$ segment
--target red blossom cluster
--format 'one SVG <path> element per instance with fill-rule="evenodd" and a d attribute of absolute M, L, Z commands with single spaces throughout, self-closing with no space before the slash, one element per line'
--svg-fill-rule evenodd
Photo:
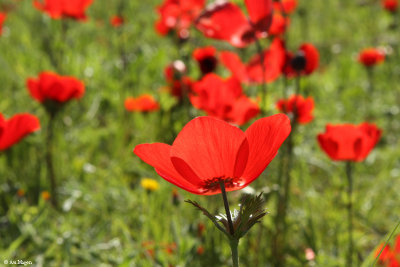
<path fill-rule="evenodd" d="M 293 95 L 288 99 L 280 99 L 276 104 L 278 110 L 284 113 L 289 114 L 300 124 L 305 124 L 311 122 L 314 118 L 312 114 L 314 107 L 314 101 L 312 97 L 305 98 L 300 95 Z"/>
<path fill-rule="evenodd" d="M 153 96 L 148 94 L 144 94 L 136 98 L 132 97 L 127 97 L 124 104 L 127 111 L 128 111 L 149 112 L 159 110 L 160 106 L 159 105 L 155 100 Z"/>
<path fill-rule="evenodd" d="M 85 13 L 87 8 L 92 4 L 93 0 L 46 0 L 42 1 L 34 0 L 33 4 L 38 10 L 42 11 L 47 14 L 54 19 L 67 18 L 71 18 L 77 20 L 86 20 L 87 17 Z"/>

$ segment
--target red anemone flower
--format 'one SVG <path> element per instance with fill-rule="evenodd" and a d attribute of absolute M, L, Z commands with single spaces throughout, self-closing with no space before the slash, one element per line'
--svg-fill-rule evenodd
<path fill-rule="evenodd" d="M 273 5 L 272 0 L 245 0 L 246 7 L 249 14 L 249 18 L 247 18 L 238 6 L 233 3 L 225 1 L 217 1 L 206 8 L 205 12 L 202 13 L 196 21 L 196 27 L 207 37 L 215 39 L 227 41 L 232 45 L 236 47 L 244 47 L 255 41 L 258 38 L 265 37 L 271 24 L 273 9 Z"/>
<path fill-rule="evenodd" d="M 314 101 L 312 97 L 305 98 L 300 95 L 293 95 L 288 99 L 280 99 L 276 105 L 278 110 L 282 112 L 287 114 L 291 114 L 296 120 L 299 124 L 305 124 L 313 120 L 313 116 L 312 114 L 314 107 Z"/>
<path fill-rule="evenodd" d="M 277 36 L 284 34 L 290 23 L 290 18 L 288 17 L 286 17 L 279 13 L 274 13 L 271 25 L 268 31 L 269 36 L 270 35 Z"/>
<path fill-rule="evenodd" d="M 17 143 L 23 138 L 27 135 L 40 129 L 40 124 L 38 118 L 33 115 L 26 113 L 22 113 L 14 115 L 11 119 L 6 120 L 0 112 L 0 151 L 5 150 Z"/>
<path fill-rule="evenodd" d="M 221 193 L 220 183 L 224 183 L 227 191 L 239 190 L 245 187 L 256 179 L 269 164 L 276 155 L 280 146 L 289 134 L 291 129 L 290 121 L 286 115 L 282 114 L 263 118 L 256 121 L 244 133 L 238 128 L 218 119 L 210 117 L 199 117 L 192 120 L 182 129 L 171 146 L 163 143 L 143 144 L 137 145 L 134 150 L 135 154 L 148 164 L 154 167 L 156 172 L 167 181 L 191 193 L 202 195 L 211 195 Z"/>
<path fill-rule="evenodd" d="M 193 53 L 193 57 L 198 63 L 200 69 L 203 75 L 205 75 L 209 73 L 214 71 L 217 67 L 218 61 L 216 57 L 216 50 L 215 48 L 211 46 L 206 46 L 208 47 L 199 48 L 195 49 Z"/>
<path fill-rule="evenodd" d="M 297 8 L 298 2 L 297 0 L 281 0 L 277 2 L 274 2 L 274 10 L 278 12 L 282 12 L 282 8 L 284 14 L 289 14 L 293 13 L 296 8 Z"/>
<path fill-rule="evenodd" d="M 155 24 L 155 28 L 157 32 L 161 35 L 165 35 L 172 31 L 172 30 L 176 30 L 178 36 L 182 39 L 187 39 L 189 32 L 188 30 L 192 23 L 198 16 L 202 10 L 205 4 L 205 0 L 165 0 L 161 6 L 157 7 L 157 11 L 160 16 L 159 20 Z"/>
<path fill-rule="evenodd" d="M 399 3 L 398 4 L 398 0 L 382 0 L 382 5 L 384 9 L 388 11 L 393 13 L 397 11 Z"/>
<path fill-rule="evenodd" d="M 220 53 L 220 58 L 223 65 L 229 69 L 234 76 L 238 78 L 241 82 L 249 84 L 261 84 L 265 79 L 265 82 L 271 82 L 275 80 L 279 77 L 282 72 L 283 67 L 285 62 L 285 50 L 283 42 L 280 39 L 276 38 L 271 44 L 270 48 L 264 51 L 263 52 L 263 59 L 261 59 L 259 54 L 252 57 L 248 63 L 244 64 L 242 62 L 238 55 L 232 52 L 225 51 Z M 263 60 L 265 67 L 265 76 L 263 80 L 263 73 L 262 60 Z"/>
<path fill-rule="evenodd" d="M 37 79 L 33 78 L 29 78 L 27 81 L 27 86 L 30 93 L 33 98 L 42 103 L 48 100 L 53 101 L 59 103 L 63 103 L 68 101 L 74 98 L 78 99 L 82 97 L 85 91 L 84 83 L 71 76 L 62 76 L 52 72 L 46 71 L 41 73 Z"/>
<path fill-rule="evenodd" d="M 119 27 L 123 25 L 125 20 L 124 19 L 123 17 L 118 15 L 115 15 L 110 18 L 110 24 L 114 27 Z"/>
<path fill-rule="evenodd" d="M 385 58 L 385 54 L 378 49 L 374 48 L 366 48 L 361 51 L 358 58 L 358 61 L 362 64 L 367 67 L 371 67 L 383 62 Z"/>
<path fill-rule="evenodd" d="M 93 0 L 47 0 L 41 1 L 35 0 L 33 3 L 35 8 L 48 14 L 51 18 L 55 19 L 66 18 L 70 18 L 78 20 L 84 20 L 87 18 L 85 14 L 86 9 L 92 4 Z"/>
<path fill-rule="evenodd" d="M 393 267 L 399 267 L 400 265 L 400 235 L 398 235 L 396 239 L 394 248 L 392 250 L 392 247 L 388 244 L 383 248 L 384 244 L 381 244 L 378 248 L 375 253 L 375 257 L 378 257 L 379 254 L 382 249 L 382 252 L 379 257 L 378 261 L 380 265 L 384 266 Z"/>
<path fill-rule="evenodd" d="M 193 83 L 193 94 L 190 95 L 190 102 L 197 108 L 204 110 L 208 115 L 241 125 L 258 115 L 260 110 L 257 104 L 251 100 L 244 94 L 239 80 L 234 77 L 224 80 L 215 74 L 211 73 L 203 77 L 203 80 Z"/>
<path fill-rule="evenodd" d="M 380 138 L 382 131 L 373 124 L 367 123 L 363 123 L 357 126 L 351 124 L 331 125 L 329 123 L 326 127 L 326 132 L 318 135 L 318 141 L 320 146 L 332 160 L 343 161 L 363 161 L 374 147 Z"/>
<path fill-rule="evenodd" d="M 7 15 L 6 13 L 0 12 L 0 37 L 2 33 L 2 30 L 3 24 L 6 19 Z"/>
<path fill-rule="evenodd" d="M 291 53 L 292 52 L 287 52 L 286 56 L 286 60 L 284 72 L 286 77 L 290 78 L 295 76 L 299 73 L 303 75 L 309 75 L 313 73 L 317 69 L 319 65 L 319 53 L 316 47 L 309 43 L 303 43 L 295 54 Z"/>
<path fill-rule="evenodd" d="M 159 110 L 160 106 L 159 105 L 155 100 L 153 96 L 148 94 L 144 94 L 136 98 L 130 97 L 126 99 L 124 104 L 127 111 L 132 111 L 147 112 Z"/>
<path fill-rule="evenodd" d="M 166 80 L 168 84 L 168 89 L 172 95 L 180 100 L 191 91 L 192 84 L 192 80 L 186 76 L 186 66 L 181 60 L 177 60 L 170 64 L 164 69 L 164 75 Z"/>

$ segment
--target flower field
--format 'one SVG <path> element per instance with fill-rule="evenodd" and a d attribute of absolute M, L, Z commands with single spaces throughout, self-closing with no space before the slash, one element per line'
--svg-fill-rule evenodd
<path fill-rule="evenodd" d="M 400 266 L 400 35 L 400 12 L 398 0 L 321 1 L 315 0 L 235 0 L 227 1 L 185 0 L 114 1 L 92 0 L 0 0 L 0 265 L 65 266 L 328 266 Z"/>

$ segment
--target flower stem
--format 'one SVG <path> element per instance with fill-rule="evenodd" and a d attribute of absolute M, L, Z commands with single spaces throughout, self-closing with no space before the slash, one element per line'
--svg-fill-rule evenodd
<path fill-rule="evenodd" d="M 229 231 L 232 236 L 234 235 L 234 230 L 231 215 L 229 207 L 229 205 L 226 194 L 225 186 L 223 181 L 219 181 L 222 194 L 224 204 L 226 213 L 229 226 Z"/>
<path fill-rule="evenodd" d="M 232 239 L 230 240 L 230 244 L 232 255 L 232 257 L 233 267 L 239 267 L 239 261 L 238 248 L 239 240 L 237 239 Z"/>
<path fill-rule="evenodd" d="M 267 111 L 267 107 L 268 103 L 267 98 L 268 97 L 267 86 L 265 77 L 266 73 L 266 68 L 265 64 L 264 57 L 261 44 L 259 40 L 257 38 L 255 42 L 257 48 L 257 52 L 258 52 L 260 58 L 260 62 L 262 70 L 261 92 L 261 111 L 262 115 L 266 115 Z"/>
<path fill-rule="evenodd" d="M 55 115 L 54 113 L 50 113 L 47 129 L 46 138 L 47 147 L 46 148 L 46 159 L 47 173 L 48 179 L 50 183 L 51 195 L 51 202 L 53 206 L 53 207 L 57 208 L 58 206 L 57 195 L 56 187 L 57 188 L 56 180 L 53 162 L 53 152 L 54 120 Z"/>
<path fill-rule="evenodd" d="M 354 247 L 353 242 L 353 204 L 352 197 L 353 189 L 352 168 L 352 164 L 349 160 L 346 163 L 346 175 L 348 182 L 348 186 L 347 190 L 348 196 L 348 203 L 347 207 L 348 213 L 348 250 L 347 265 L 345 266 L 351 267 L 352 265 L 352 259 Z"/>

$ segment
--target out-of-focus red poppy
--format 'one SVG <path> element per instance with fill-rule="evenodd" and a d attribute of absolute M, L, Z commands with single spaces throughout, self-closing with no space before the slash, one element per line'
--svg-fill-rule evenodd
<path fill-rule="evenodd" d="M 269 35 L 278 36 L 284 34 L 286 30 L 290 24 L 290 18 L 288 17 L 286 17 L 279 13 L 274 13 L 272 20 L 272 22 L 268 32 Z"/>
<path fill-rule="evenodd" d="M 282 10 L 284 14 L 289 14 L 293 13 L 296 8 L 297 8 L 298 2 L 297 0 L 281 0 L 277 2 L 275 0 L 274 5 L 274 10 L 278 12 L 282 12 Z"/>
<path fill-rule="evenodd" d="M 221 193 L 220 184 L 224 183 L 227 192 L 244 188 L 259 176 L 277 154 L 279 148 L 291 131 L 290 120 L 285 114 L 278 114 L 257 120 L 249 127 L 245 133 L 238 128 L 218 119 L 210 117 L 199 117 L 192 120 L 182 129 L 171 146 L 163 143 L 143 144 L 135 146 L 134 153 L 148 164 L 154 167 L 156 172 L 167 181 L 191 193 L 202 195 L 211 195 Z"/>
<path fill-rule="evenodd" d="M 207 37 L 226 41 L 236 47 L 244 47 L 255 41 L 258 38 L 264 37 L 266 36 L 272 20 L 273 6 L 272 0 L 245 0 L 246 7 L 249 14 L 249 18 L 247 18 L 239 7 L 232 3 L 224 1 L 220 2 L 216 2 L 208 6 L 204 12 L 199 17 L 196 21 L 196 27 Z"/>
<path fill-rule="evenodd" d="M 28 113 L 23 113 L 17 114 L 10 118 L 11 119 L 6 120 L 0 112 L 0 151 L 5 150 L 17 143 L 23 138 L 27 135 L 36 131 L 40 129 L 40 123 L 37 117 Z"/>
<path fill-rule="evenodd" d="M 170 64 L 164 69 L 164 75 L 167 82 L 168 86 L 167 90 L 174 96 L 180 100 L 183 99 L 183 96 L 188 95 L 191 90 L 192 86 L 192 81 L 189 77 L 185 76 L 186 74 L 186 66 L 181 60 L 177 60 Z"/>
<path fill-rule="evenodd" d="M 195 49 L 193 53 L 193 58 L 196 60 L 203 75 L 205 75 L 212 72 L 216 69 L 218 62 L 217 58 L 216 57 L 216 50 L 215 48 L 211 46 L 206 46 L 208 47 L 199 48 Z"/>
<path fill-rule="evenodd" d="M 288 99 L 280 99 L 276 104 L 277 109 L 282 112 L 291 115 L 298 123 L 303 124 L 309 123 L 314 118 L 312 114 L 314 107 L 314 101 L 312 97 L 305 98 L 300 95 L 293 95 Z"/>
<path fill-rule="evenodd" d="M 126 99 L 124 104 L 127 111 L 128 111 L 149 112 L 159 110 L 160 106 L 159 105 L 155 100 L 153 96 L 148 94 L 144 94 L 136 98 L 130 97 Z"/>
<path fill-rule="evenodd" d="M 46 0 L 42 1 L 34 0 L 33 4 L 35 8 L 48 14 L 51 18 L 55 19 L 66 18 L 70 18 L 78 20 L 84 20 L 87 18 L 85 13 L 87 8 L 92 4 L 93 0 Z"/>
<path fill-rule="evenodd" d="M 398 235 L 396 239 L 394 248 L 393 248 L 388 244 L 383 248 L 384 244 L 381 244 L 375 252 L 375 257 L 379 256 L 378 262 L 379 266 L 394 267 L 400 267 L 400 235 Z M 379 254 L 382 249 L 382 252 L 380 256 L 379 255 Z"/>
<path fill-rule="evenodd" d="M 179 38 L 186 39 L 189 35 L 189 29 L 191 25 L 203 9 L 205 4 L 205 0 L 165 0 L 162 5 L 157 7 L 157 11 L 160 16 L 159 20 L 155 24 L 155 28 L 157 32 L 161 35 L 165 35 L 174 30 L 177 32 Z"/>
<path fill-rule="evenodd" d="M 2 29 L 4 21 L 6 20 L 7 14 L 3 12 L 0 12 L 0 37 L 2 34 Z"/>
<path fill-rule="evenodd" d="M 29 78 L 27 81 L 27 86 L 30 93 L 33 98 L 42 103 L 47 100 L 54 101 L 59 103 L 63 103 L 68 101 L 72 99 L 78 99 L 82 97 L 85 91 L 84 83 L 71 76 L 62 76 L 52 72 L 46 71 L 40 73 L 39 77 L 37 79 L 33 78 Z"/>
<path fill-rule="evenodd" d="M 385 56 L 383 52 L 378 49 L 374 48 L 366 48 L 361 51 L 359 55 L 358 60 L 360 63 L 367 67 L 371 67 L 383 62 L 385 58 Z"/>
<path fill-rule="evenodd" d="M 332 160 L 343 161 L 363 161 L 374 147 L 380 138 L 382 131 L 373 124 L 367 123 L 363 123 L 359 125 L 346 124 L 336 125 L 327 124 L 326 128 L 326 132 L 322 134 L 319 134 L 317 138 L 320 146 Z"/>
<path fill-rule="evenodd" d="M 123 17 L 119 15 L 115 15 L 110 18 L 110 24 L 114 27 L 119 27 L 123 25 L 125 21 Z"/>
<path fill-rule="evenodd" d="M 193 94 L 190 95 L 190 102 L 197 108 L 204 110 L 208 115 L 241 125 L 258 115 L 260 110 L 256 102 L 251 100 L 244 94 L 239 80 L 234 77 L 224 80 L 215 74 L 211 73 L 203 77 L 203 79 L 194 83 L 192 88 Z"/>
<path fill-rule="evenodd" d="M 382 0 L 382 2 L 381 2 L 384 9 L 388 11 L 393 13 L 397 11 L 399 3 L 398 0 Z"/>
<path fill-rule="evenodd" d="M 290 78 L 291 77 L 295 77 L 299 73 L 302 75 L 309 75 L 313 73 L 317 69 L 319 65 L 319 53 L 316 47 L 309 43 L 303 43 L 300 47 L 296 53 L 287 52 L 286 57 L 286 61 L 284 71 L 285 76 Z"/>
<path fill-rule="evenodd" d="M 229 69 L 234 76 L 238 78 L 241 82 L 249 84 L 261 84 L 265 79 L 265 82 L 271 82 L 275 80 L 279 77 L 282 72 L 283 67 L 285 63 L 285 53 L 286 55 L 284 44 L 282 40 L 275 38 L 271 44 L 270 48 L 263 51 L 263 59 L 261 59 L 259 54 L 257 54 L 251 58 L 249 62 L 244 65 L 238 55 L 232 52 L 221 52 L 220 57 L 222 64 Z M 263 71 L 262 62 L 264 62 L 265 68 L 265 75 L 263 80 Z"/>

